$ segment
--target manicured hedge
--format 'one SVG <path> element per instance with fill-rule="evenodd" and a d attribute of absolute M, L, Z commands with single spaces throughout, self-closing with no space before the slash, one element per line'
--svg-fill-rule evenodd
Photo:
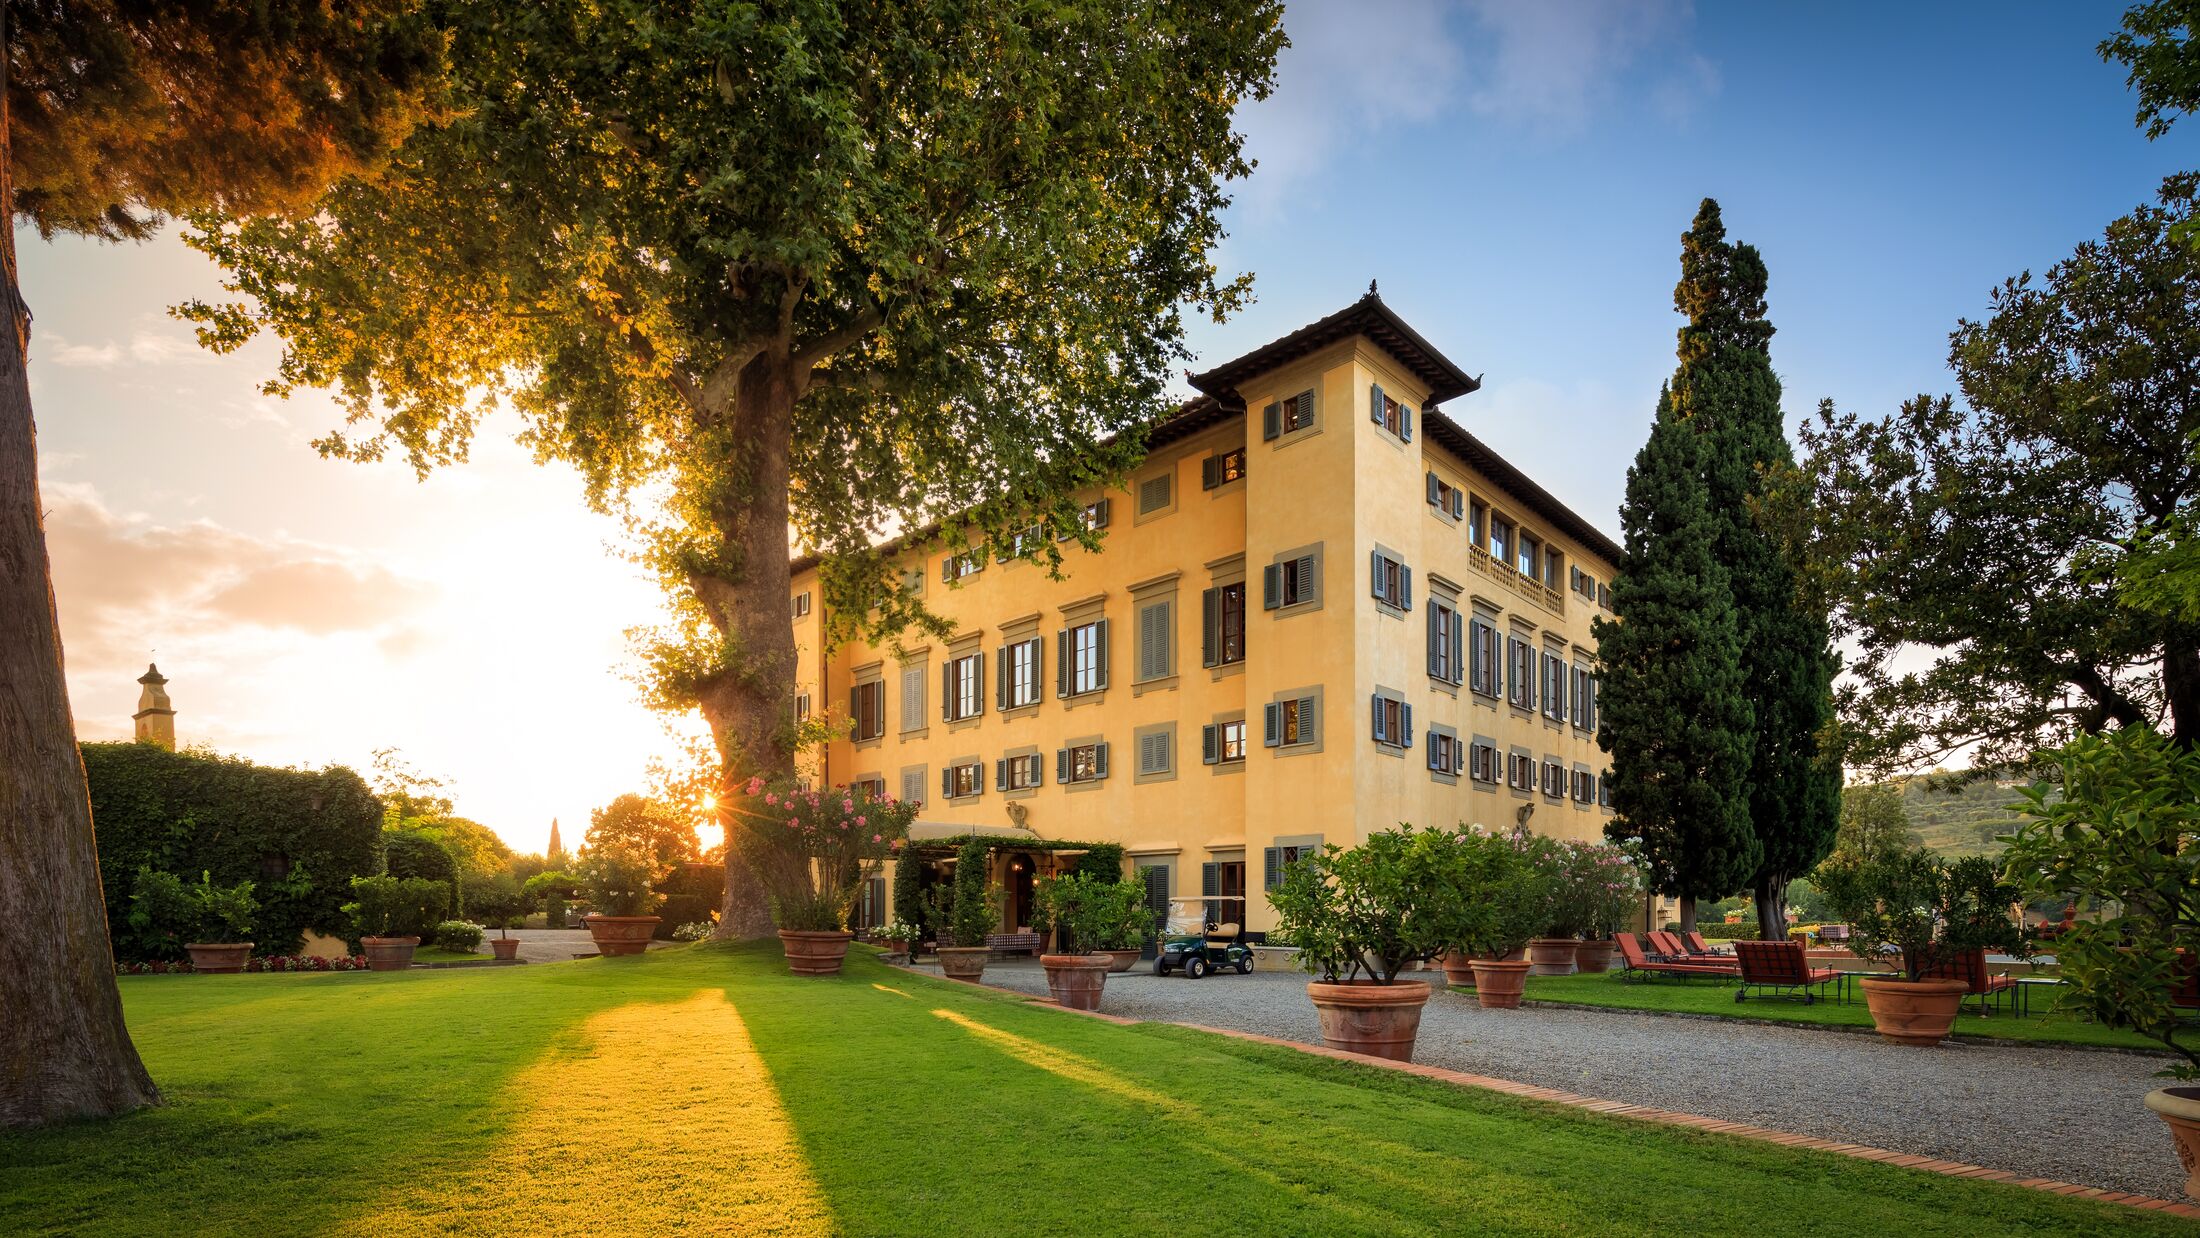
<path fill-rule="evenodd" d="M 381 871 L 381 805 L 355 772 L 337 765 L 317 772 L 258 766 L 244 760 L 192 752 L 174 753 L 146 743 L 118 742 L 81 745 L 90 789 L 110 934 L 120 961 L 156 958 L 169 951 L 154 943 L 137 941 L 127 922 L 132 884 L 141 865 L 196 879 L 204 871 L 220 884 L 252 880 L 259 909 L 253 935 L 257 954 L 294 955 L 308 929 L 342 938 L 351 930 L 338 909 L 351 898 L 350 879 Z"/>
<path fill-rule="evenodd" d="M 386 830 L 383 835 L 386 874 L 393 877 L 432 880 L 447 887 L 448 893 L 443 908 L 434 916 L 434 921 L 465 915 L 460 869 L 455 857 L 443 844 L 423 833 L 409 830 Z"/>

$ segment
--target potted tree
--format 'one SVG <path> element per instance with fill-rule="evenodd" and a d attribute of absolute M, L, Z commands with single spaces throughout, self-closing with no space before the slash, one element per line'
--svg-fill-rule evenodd
<path fill-rule="evenodd" d="M 1948 1035 L 1970 986 L 1966 981 L 1935 976 L 1962 953 L 1974 949 L 2024 950 L 2027 935 L 2009 911 L 2018 899 L 2015 887 L 2002 879 L 1993 863 L 1982 857 L 1968 857 L 1949 863 L 1923 847 L 1858 857 L 1837 857 L 1820 866 L 1817 881 L 1830 906 L 1851 925 L 1850 949 L 1861 958 L 1877 963 L 1899 963 L 1899 975 L 1865 977 L 1860 982 L 1877 1031 L 1889 1042 L 1915 1046 L 1935 1046 Z"/>
<path fill-rule="evenodd" d="M 1410 1060 L 1430 988 L 1426 982 L 1398 979 L 1401 969 L 1441 948 L 1443 926 L 1452 919 L 1458 894 L 1453 872 L 1456 835 L 1405 827 L 1375 834 L 1350 850 L 1333 844 L 1288 866 L 1270 897 L 1282 929 L 1299 948 L 1298 962 L 1314 978 L 1306 988 L 1319 1016 L 1324 1042 L 1334 1048 L 1397 1060 Z"/>
<path fill-rule="evenodd" d="M 1050 991 L 1058 1003 L 1070 1009 L 1096 1010 L 1113 959 L 1096 948 L 1109 929 L 1110 910 L 1101 883 L 1082 872 L 1044 878 L 1035 890 L 1036 926 L 1042 933 L 1055 929 L 1057 952 L 1041 955 Z"/>
<path fill-rule="evenodd" d="M 1530 975 L 1567 975 L 1575 972 L 1581 933 L 1586 930 L 1588 917 L 1584 845 L 1570 841 L 1547 840 L 1530 836 L 1522 841 L 1537 850 L 1552 874 L 1544 936 L 1531 938 L 1525 947 Z"/>
<path fill-rule="evenodd" d="M 778 859 L 766 872 L 772 913 L 790 970 L 797 975 L 838 975 L 853 937 L 846 923 L 864 882 L 877 873 L 885 860 L 903 847 L 916 805 L 857 789 L 806 790 L 787 783 L 772 784 L 758 778 L 747 783 L 747 794 L 761 809 L 750 821 Z"/>
<path fill-rule="evenodd" d="M 1642 908 L 1645 890 L 1642 868 L 1625 848 L 1610 844 L 1584 844 L 1579 848 L 1583 939 L 1576 952 L 1577 971 L 1587 974 L 1608 972 L 1616 944 L 1612 935 L 1625 930 Z"/>
<path fill-rule="evenodd" d="M 141 866 L 137 874 L 128 921 L 140 931 L 176 940 L 190 957 L 193 972 L 204 974 L 235 974 L 243 971 L 255 944 L 248 937 L 258 908 L 250 880 L 228 888 L 213 885 L 209 872 L 202 871 L 201 882 L 189 885 L 173 874 Z"/>
<path fill-rule="evenodd" d="M 620 957 L 644 953 L 661 918 L 653 913 L 664 897 L 654 889 L 664 870 L 650 845 L 640 839 L 612 836 L 593 843 L 580 855 L 580 875 L 591 909 L 583 920 L 602 957 Z"/>
<path fill-rule="evenodd" d="M 448 896 L 448 885 L 433 879 L 380 876 L 351 879 L 353 899 L 341 909 L 351 919 L 371 971 L 400 971 L 409 968 L 422 934 L 437 917 Z"/>
<path fill-rule="evenodd" d="M 1128 972 L 1136 965 L 1143 952 L 1144 943 L 1154 928 L 1155 914 L 1147 904 L 1144 883 L 1136 878 L 1126 877 L 1112 882 L 1100 880 L 1096 893 L 1101 908 L 1095 947 L 1110 958 L 1108 970 L 1111 974 Z"/>
<path fill-rule="evenodd" d="M 2148 1094 L 2144 1103 L 2169 1127 L 2188 1175 L 2186 1194 L 2200 1199 L 2200 1063 L 2200 1048 L 2178 1002 L 2191 1003 L 2200 974 L 2200 907 L 2191 896 L 2195 859 L 2200 853 L 2200 755 L 2145 727 L 2134 726 L 2102 736 L 2081 737 L 2059 750 L 2041 755 L 2057 767 L 2056 777 L 2024 790 L 2018 810 L 2030 819 L 2013 835 L 2003 856 L 2007 872 L 2030 900 L 2097 907 L 2102 914 L 2085 920 L 2067 914 L 2051 940 L 2068 1002 L 2107 1025 L 2128 1028 L 2159 1042 L 2181 1058 L 2162 1073 L 2178 1081 Z"/>
<path fill-rule="evenodd" d="M 1553 851 L 1546 840 L 1521 832 L 1505 837 L 1472 828 L 1453 836 L 1445 872 L 1455 896 L 1441 907 L 1445 916 L 1437 931 L 1445 952 L 1447 977 L 1465 960 L 1479 1004 L 1485 1009 L 1510 1009 L 1518 1007 L 1532 963 L 1516 956 L 1535 934 L 1550 922 L 1554 882 Z"/>
<path fill-rule="evenodd" d="M 952 882 L 935 892 L 930 914 L 932 922 L 943 929 L 938 955 L 942 972 L 950 979 L 977 982 L 982 976 L 989 952 L 984 939 L 998 927 L 1002 888 L 988 881 L 989 851 L 983 841 L 973 837 L 959 849 Z M 956 945 L 945 944 L 951 938 Z"/>

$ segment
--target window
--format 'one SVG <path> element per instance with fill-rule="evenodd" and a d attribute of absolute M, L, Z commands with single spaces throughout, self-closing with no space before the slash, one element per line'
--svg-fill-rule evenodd
<path fill-rule="evenodd" d="M 1264 707 L 1264 747 L 1290 747 L 1315 743 L 1319 737 L 1319 704 L 1316 698 L 1310 695 L 1293 697 L 1267 703 Z"/>
<path fill-rule="evenodd" d="M 921 807 L 925 798 L 926 772 L 922 766 L 903 770 L 901 778 L 901 799 L 910 803 Z"/>
<path fill-rule="evenodd" d="M 1141 516 L 1161 511 L 1170 506 L 1172 499 L 1172 474 L 1163 472 L 1140 482 L 1138 492 L 1138 509 Z"/>
<path fill-rule="evenodd" d="M 1287 399 L 1269 403 L 1263 410 L 1263 440 L 1274 440 L 1284 435 L 1310 428 L 1315 424 L 1314 391 L 1307 390 Z"/>
<path fill-rule="evenodd" d="M 1202 598 L 1202 665 L 1212 667 L 1241 663 L 1245 656 L 1245 583 L 1240 581 L 1204 590 Z"/>
<path fill-rule="evenodd" d="M 1567 668 L 1562 654 L 1546 650 L 1542 654 L 1542 687 L 1544 716 L 1551 721 L 1565 723 L 1567 715 Z"/>
<path fill-rule="evenodd" d="M 1379 745 L 1410 750 L 1413 740 L 1411 705 L 1393 696 L 1378 692 L 1371 697 L 1371 734 L 1373 741 Z"/>
<path fill-rule="evenodd" d="M 1173 672 L 1173 600 L 1165 599 L 1141 605 L 1137 612 L 1138 644 L 1137 679 L 1143 681 L 1167 677 Z"/>
<path fill-rule="evenodd" d="M 1502 677 L 1500 670 L 1501 645 L 1495 627 L 1486 620 L 1477 617 L 1469 625 L 1471 631 L 1470 652 L 1470 686 L 1474 692 L 1493 698 L 1499 697 L 1502 689 Z"/>
<path fill-rule="evenodd" d="M 1043 779 L 1042 759 L 1037 753 L 1001 758 L 995 762 L 995 784 L 997 790 L 1010 791 L 1034 789 L 1042 785 Z"/>
<path fill-rule="evenodd" d="M 1513 527 L 1508 521 L 1493 515 L 1490 521 L 1490 529 L 1488 549 L 1491 556 L 1499 566 L 1510 566 L 1509 550 L 1513 543 Z"/>
<path fill-rule="evenodd" d="M 1211 490 L 1243 478 L 1246 470 L 1246 450 L 1241 446 L 1205 458 L 1202 462 L 1202 489 Z"/>
<path fill-rule="evenodd" d="M 1572 774 L 1572 798 L 1576 803 L 1586 805 L 1592 803 L 1595 798 L 1595 777 L 1590 771 L 1577 767 Z"/>
<path fill-rule="evenodd" d="M 1380 550 L 1371 554 L 1371 593 L 1379 602 L 1399 610 L 1411 610 L 1412 570 L 1395 558 Z"/>
<path fill-rule="evenodd" d="M 1507 669 L 1510 680 L 1509 702 L 1516 707 L 1531 710 L 1535 709 L 1536 683 L 1536 651 L 1524 640 L 1517 636 L 1508 638 L 1508 658 Z"/>
<path fill-rule="evenodd" d="M 1110 500 L 1104 497 L 1090 503 L 1084 504 L 1081 509 L 1079 519 L 1084 528 L 1088 530 L 1099 530 L 1108 527 L 1110 511 Z M 1066 541 L 1073 536 L 1072 532 L 1064 531 L 1057 540 Z"/>
<path fill-rule="evenodd" d="M 1088 783 L 1105 779 L 1108 771 L 1108 743 L 1094 742 L 1058 749 L 1056 753 L 1057 781 L 1066 784 Z"/>
<path fill-rule="evenodd" d="M 811 594 L 807 590 L 793 597 L 791 610 L 792 618 L 798 620 L 807 616 L 811 613 Z"/>
<path fill-rule="evenodd" d="M 1596 586 L 1596 602 L 1599 607 L 1607 611 L 1613 610 L 1613 605 L 1611 591 L 1608 585 L 1600 582 Z"/>
<path fill-rule="evenodd" d="M 921 665 L 905 668 L 901 673 L 902 694 L 901 729 L 904 733 L 924 729 L 926 721 L 925 706 L 927 667 Z"/>
<path fill-rule="evenodd" d="M 1597 802 L 1600 807 L 1608 809 L 1612 807 L 1611 789 L 1610 784 L 1612 773 L 1608 770 L 1597 776 Z"/>
<path fill-rule="evenodd" d="M 1319 553 L 1307 553 L 1269 564 L 1264 569 L 1264 609 L 1279 609 L 1317 601 L 1319 597 Z"/>
<path fill-rule="evenodd" d="M 1042 643 L 1037 636 L 1005 645 L 999 652 L 999 659 L 996 707 L 1003 711 L 1035 705 L 1040 701 Z"/>
<path fill-rule="evenodd" d="M 1577 663 L 1572 669 L 1571 721 L 1576 729 L 1595 730 L 1594 677 L 1589 667 Z"/>
<path fill-rule="evenodd" d="M 1499 763 L 1497 749 L 1490 743 L 1478 741 L 1471 745 L 1469 756 L 1469 775 L 1476 781 L 1491 784 L 1499 782 Z"/>
<path fill-rule="evenodd" d="M 1436 680 L 1457 686 L 1463 682 L 1463 628 L 1460 615 L 1453 606 L 1432 598 L 1428 608 L 1427 652 L 1429 675 Z"/>
<path fill-rule="evenodd" d="M 899 572 L 899 589 L 905 593 L 919 595 L 923 593 L 926 576 L 923 564 L 920 562 Z"/>
<path fill-rule="evenodd" d="M 942 578 L 944 583 L 951 583 L 982 570 L 985 564 L 985 557 L 982 551 L 974 549 L 962 553 L 950 555 L 942 561 Z"/>
<path fill-rule="evenodd" d="M 1518 571 L 1532 582 L 1539 578 L 1538 569 L 1541 541 L 1522 529 L 1517 537 L 1517 559 L 1515 565 Z"/>
<path fill-rule="evenodd" d="M 1317 839 L 1304 842 L 1274 846 L 1264 849 L 1264 889 L 1273 890 L 1281 883 L 1286 869 L 1304 859 L 1317 858 L 1321 850 L 1321 845 Z"/>
<path fill-rule="evenodd" d="M 942 701 L 944 721 L 953 722 L 976 717 L 982 713 L 984 667 L 981 653 L 975 650 L 950 659 L 944 664 Z"/>
<path fill-rule="evenodd" d="M 1426 493 L 1427 503 L 1441 514 L 1455 520 L 1464 516 L 1465 495 L 1463 491 L 1440 478 L 1433 472 L 1427 472 L 1426 477 Z"/>
<path fill-rule="evenodd" d="M 1212 765 L 1242 762 L 1245 758 L 1245 720 L 1237 719 L 1226 722 L 1206 725 L 1202 727 L 1202 759 L 1204 764 Z"/>
<path fill-rule="evenodd" d="M 1006 563 L 1024 558 L 1033 553 L 1043 542 L 1043 530 L 1041 525 L 1032 525 L 1010 534 L 997 548 L 996 555 L 1000 562 Z"/>
<path fill-rule="evenodd" d="M 1107 620 L 1101 619 L 1064 629 L 1058 636 L 1058 696 L 1071 697 L 1104 690 L 1107 684 Z"/>
<path fill-rule="evenodd" d="M 981 795 L 983 788 L 983 767 L 980 761 L 970 761 L 965 763 L 951 764 L 942 768 L 941 789 L 943 799 L 953 800 Z"/>
<path fill-rule="evenodd" d="M 1461 772 L 1464 766 L 1463 746 L 1456 735 L 1431 727 L 1428 739 L 1427 765 L 1430 770 L 1439 773 L 1455 775 Z"/>
<path fill-rule="evenodd" d="M 1370 388 L 1371 420 L 1387 432 L 1404 441 L 1411 441 L 1413 432 L 1413 407 L 1386 394 L 1378 383 Z"/>
<path fill-rule="evenodd" d="M 1541 765 L 1541 789 L 1544 795 L 1555 798 L 1562 798 L 1565 792 L 1567 770 L 1558 760 L 1546 759 Z"/>
<path fill-rule="evenodd" d="M 812 703 L 810 693 L 798 693 L 794 699 L 794 711 L 795 721 L 799 724 L 805 722 L 810 718 L 812 711 Z"/>
<path fill-rule="evenodd" d="M 1470 500 L 1468 507 L 1468 538 L 1470 545 L 1480 548 L 1485 547 L 1484 530 L 1488 523 L 1487 508 L 1478 500 Z"/>
<path fill-rule="evenodd" d="M 1554 547 L 1545 546 L 1543 582 L 1550 590 L 1557 590 L 1561 573 L 1564 566 L 1564 554 Z"/>
<path fill-rule="evenodd" d="M 1536 788 L 1537 776 L 1536 760 L 1534 755 L 1515 750 L 1508 755 L 1508 786 L 1515 790 L 1532 791 Z"/>
<path fill-rule="evenodd" d="M 1137 748 L 1137 772 L 1141 775 L 1165 774 L 1172 771 L 1175 735 L 1173 730 L 1164 729 L 1138 735 L 1136 740 Z"/>
<path fill-rule="evenodd" d="M 851 735 L 852 741 L 863 742 L 878 739 L 885 731 L 885 694 L 883 681 L 874 681 L 855 684 L 852 689 L 850 712 L 853 725 Z"/>
<path fill-rule="evenodd" d="M 875 801 L 884 799 L 886 795 L 886 784 L 883 776 L 868 776 L 853 781 L 849 786 L 849 790 L 856 795 Z"/>

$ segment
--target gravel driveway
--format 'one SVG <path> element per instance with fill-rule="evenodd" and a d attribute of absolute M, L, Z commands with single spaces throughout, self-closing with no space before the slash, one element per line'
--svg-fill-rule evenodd
<path fill-rule="evenodd" d="M 2184 1177 L 2169 1133 L 2141 1104 L 2163 1062 L 2137 1055 L 2064 1049 L 1949 1044 L 1929 1051 L 1890 1045 L 1870 1036 L 1730 1021 L 1662 1017 L 1625 1012 L 1540 1009 L 1483 1012 L 1471 996 L 1438 992 L 1425 1010 L 1414 1060 L 1589 1095 L 2108 1189 L 2181 1201 Z M 1211 1025 L 1319 1044 L 1317 1020 L 1298 973 L 1217 974 L 1199 981 L 1151 976 L 1145 966 L 1108 979 L 1102 1010 L 1127 1017 Z M 1044 995 L 1045 974 L 1035 963 L 989 964 L 985 982 Z"/>

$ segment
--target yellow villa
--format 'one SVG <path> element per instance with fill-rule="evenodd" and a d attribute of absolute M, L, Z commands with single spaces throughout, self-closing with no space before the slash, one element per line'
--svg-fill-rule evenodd
<path fill-rule="evenodd" d="M 1151 434 L 1149 456 L 1119 490 L 1088 496 L 1087 518 L 1106 533 L 1099 553 L 1070 548 L 1061 579 L 1022 559 L 909 544 L 903 569 L 956 630 L 944 641 L 911 634 L 899 650 L 857 643 L 825 651 L 815 562 L 796 563 L 791 610 L 801 656 L 797 708 L 844 711 L 854 729 L 810 761 L 809 775 L 827 785 L 858 784 L 923 803 L 913 838 L 997 834 L 996 874 L 1007 889 L 1004 932 L 1030 925 L 1032 881 L 1056 862 L 1043 847 L 1017 852 L 1016 839 L 1120 843 L 1158 910 L 1170 899 L 1244 897 L 1244 929 L 1255 940 L 1275 922 L 1262 893 L 1300 849 L 1356 841 L 1397 823 L 1515 825 L 1567 839 L 1602 836 L 1605 762 L 1594 741 L 1597 681 L 1591 619 L 1605 606 L 1618 546 L 1444 412 L 1480 386 L 1370 293 L 1343 310 L 1191 379 L 1198 394 Z M 870 923 L 893 914 L 883 880 L 864 901 Z"/>

